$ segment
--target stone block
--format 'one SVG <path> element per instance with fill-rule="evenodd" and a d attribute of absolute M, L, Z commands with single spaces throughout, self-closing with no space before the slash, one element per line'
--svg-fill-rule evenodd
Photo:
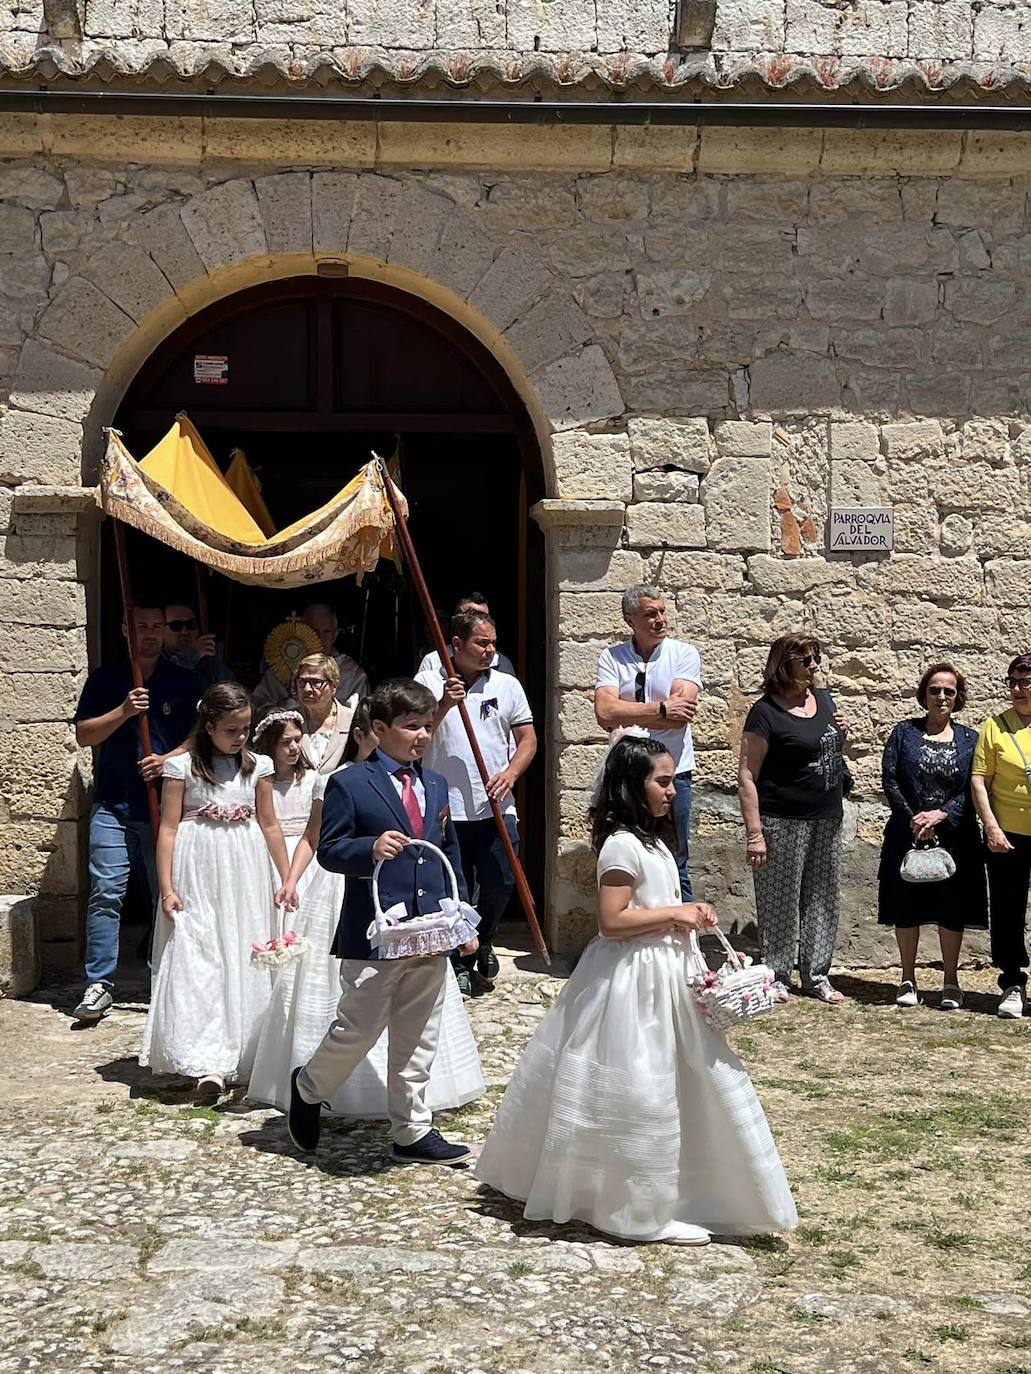
<path fill-rule="evenodd" d="M 163 204 L 140 217 L 130 228 L 131 237 L 149 254 L 168 281 L 178 290 L 185 287 L 205 275 L 205 266 L 181 218 L 179 203 Z"/>
<path fill-rule="evenodd" d="M 394 226 L 403 215 L 404 184 L 398 179 L 365 172 L 359 177 L 357 195 L 348 236 L 348 252 L 385 262 L 388 258 Z"/>
<path fill-rule="evenodd" d="M 590 422 L 614 418 L 623 414 L 624 404 L 618 384 L 603 350 L 597 345 L 590 345 L 578 353 L 570 354 L 548 365 L 536 374 L 535 380 L 541 402 L 555 429 L 565 430 Z"/>
<path fill-rule="evenodd" d="M 597 680 L 597 670 L 599 657 L 603 649 L 610 646 L 613 640 L 606 638 L 588 642 L 570 641 L 560 639 L 558 643 L 558 686 L 566 688 L 594 688 Z M 624 623 L 618 639 L 622 642 L 629 637 L 629 630 Z"/>
<path fill-rule="evenodd" d="M 749 582 L 756 593 L 767 595 L 784 595 L 797 598 L 822 587 L 852 587 L 855 581 L 855 573 L 851 563 L 830 561 L 822 557 L 810 557 L 786 559 L 758 553 L 748 558 L 747 562 Z"/>
<path fill-rule="evenodd" d="M 561 694 L 557 716 L 557 739 L 563 744 L 607 741 L 607 734 L 598 724 L 595 716 L 592 693 L 566 691 Z"/>
<path fill-rule="evenodd" d="M 27 996 L 38 986 L 40 975 L 39 953 L 36 932 L 34 902 L 32 898 L 13 896 L 0 896 L 0 998 L 15 998 Z"/>
<path fill-rule="evenodd" d="M 266 256 L 268 248 L 254 185 L 249 180 L 237 179 L 220 184 L 186 202 L 181 211 L 182 221 L 199 255 L 209 272 L 258 256 Z"/>
<path fill-rule="evenodd" d="M 118 348 L 134 329 L 133 321 L 92 283 L 80 277 L 72 277 L 62 288 L 42 316 L 37 332 L 55 343 L 68 354 L 106 369 Z"/>
<path fill-rule="evenodd" d="M 592 788 L 599 767 L 607 752 L 607 744 L 590 744 L 568 745 L 560 751 L 558 765 L 558 783 L 561 790 L 568 788 L 588 790 Z"/>
<path fill-rule="evenodd" d="M 984 567 L 988 600 L 994 603 L 1010 606 L 1026 606 L 1031 598 L 1031 559 L 999 559 L 990 561 Z M 956 563 L 976 560 L 950 559 L 946 566 L 951 567 Z"/>
<path fill-rule="evenodd" d="M 941 525 L 940 540 L 942 553 L 949 557 L 959 556 L 969 551 L 973 542 L 973 526 L 968 518 L 954 513 L 946 516 Z"/>
<path fill-rule="evenodd" d="M 975 648 L 987 646 L 996 641 L 999 634 L 999 619 L 997 610 L 960 606 L 945 610 L 925 602 L 899 604 L 891 611 L 891 635 L 893 643 L 925 645 L 929 651 L 937 652 L 957 648 Z"/>
<path fill-rule="evenodd" d="M 580 430 L 569 430 L 553 437 L 553 448 L 558 494 L 562 499 L 584 499 L 605 498 L 621 501 L 630 501 L 633 487 L 629 439 L 625 434 L 595 434 Z"/>
<path fill-rule="evenodd" d="M 366 0 L 347 11 L 347 44 L 356 47 L 385 47 L 419 51 L 433 48 L 435 36 L 435 19 L 438 7 L 428 4 L 423 0 Z"/>
<path fill-rule="evenodd" d="M 31 338 L 26 341 L 21 353 L 11 392 L 10 404 L 13 408 L 58 417 L 69 421 L 80 422 L 92 405 L 96 389 L 104 374 L 85 363 L 73 360 L 59 353 L 44 341 Z"/>
<path fill-rule="evenodd" d="M 65 193 L 65 184 L 60 177 L 34 163 L 14 162 L 4 167 L 3 190 L 4 199 L 37 210 L 53 209 L 59 204 Z"/>
<path fill-rule="evenodd" d="M 85 677 L 83 673 L 31 672 L 1 672 L 0 677 L 0 721 L 31 722 L 64 721 L 70 719 L 74 712 Z"/>
<path fill-rule="evenodd" d="M 454 207 L 453 202 L 440 195 L 431 193 L 419 186 L 406 183 L 404 191 L 403 212 L 395 223 L 387 257 L 391 263 L 425 274 L 437 246 L 443 227 Z"/>
<path fill-rule="evenodd" d="M 695 170 L 698 175 L 754 174 L 768 177 L 774 168 L 787 175 L 806 176 L 817 171 L 823 152 L 824 131 L 817 129 L 786 129 L 718 126 L 712 125 L 701 130 Z M 736 7 L 741 10 L 757 10 L 762 13 L 773 12 L 782 23 L 783 7 L 781 0 L 760 0 L 758 6 L 744 0 Z M 777 51 L 781 42 L 778 36 L 773 42 L 747 47 L 745 51 Z"/>
<path fill-rule="evenodd" d="M 28 822 L 0 824 L 0 890 L 10 894 L 27 894 L 34 890 L 49 896 L 74 896 L 81 888 L 78 851 L 78 821 L 64 821 Z"/>
<path fill-rule="evenodd" d="M 0 420 L 0 482 L 31 482 L 49 486 L 76 486 L 81 481 L 83 431 L 81 425 L 55 416 L 10 410 Z"/>
<path fill-rule="evenodd" d="M 926 553 L 937 548 L 938 533 L 937 511 L 927 504 L 899 504 L 894 507 L 894 551 L 898 553 L 907 552 Z"/>
<path fill-rule="evenodd" d="M 545 7 L 534 0 L 509 0 L 507 8 L 508 30 L 508 44 L 516 51 L 529 52 L 538 51 L 563 53 L 592 51 L 597 47 L 596 16 L 591 6 L 586 6 L 579 0 L 550 0 Z"/>
<path fill-rule="evenodd" d="M 591 803 L 591 793 L 585 790 L 564 790 L 559 794 L 558 803 L 560 836 L 588 840 L 590 832 L 590 821 L 589 810 Z"/>
<path fill-rule="evenodd" d="M 724 637 L 741 642 L 756 642 L 767 645 L 779 635 L 797 630 L 801 627 L 803 612 L 802 602 L 756 596 L 744 596 L 715 593 L 705 599 L 708 637 L 717 640 Z M 682 602 L 686 604 L 687 598 L 682 596 L 678 598 L 678 615 Z"/>
<path fill-rule="evenodd" d="M 742 551 L 769 551 L 771 541 L 770 522 L 771 483 L 769 461 L 757 458 L 721 457 L 714 462 L 702 484 L 701 497 L 705 513 L 705 526 L 708 545 L 716 549 Z"/>
<path fill-rule="evenodd" d="M 932 490 L 940 507 L 964 511 L 998 510 L 1013 511 L 1022 504 L 1023 494 L 1019 469 L 1014 467 L 998 468 L 988 464 L 964 462 L 953 467 L 935 472 L 932 478 Z"/>
<path fill-rule="evenodd" d="M 269 254 L 310 253 L 313 249 L 312 182 L 309 172 L 287 172 L 255 179 L 254 185 Z"/>
<path fill-rule="evenodd" d="M 740 555 L 703 552 L 680 552 L 663 550 L 652 558 L 647 582 L 675 591 L 690 591 L 701 589 L 729 591 L 742 589 L 744 582 L 744 560 Z"/>
<path fill-rule="evenodd" d="M 646 502 L 628 506 L 627 517 L 628 542 L 632 548 L 662 548 L 703 549 L 706 545 L 705 517 L 701 505 L 659 502 Z"/>
<path fill-rule="evenodd" d="M 6 536 L 0 536 L 0 579 L 15 578 L 76 578 L 78 542 L 72 535 L 38 536 L 13 533 Z"/>
<path fill-rule="evenodd" d="M 464 299 L 468 297 L 493 261 L 496 246 L 494 237 L 488 231 L 484 217 L 466 209 L 456 208 L 443 226 L 435 251 L 427 266 L 427 275 L 433 280 L 449 288 Z"/>
<path fill-rule="evenodd" d="M 524 314 L 554 281 L 554 275 L 538 249 L 528 240 L 506 245 L 484 274 L 468 299 L 470 304 L 488 318 L 501 330 L 505 330 Z"/>
<path fill-rule="evenodd" d="M 714 428 L 714 436 L 717 449 L 721 456 L 769 458 L 771 453 L 772 433 L 772 426 L 770 422 L 728 421 L 718 421 Z"/>
<path fill-rule="evenodd" d="M 832 422 L 830 426 L 830 455 L 833 460 L 856 461 L 876 461 L 880 456 L 880 442 L 878 430 L 875 425 L 861 421 L 850 421 L 846 422 Z"/>
<path fill-rule="evenodd" d="M 892 597 L 924 598 L 951 603 L 976 604 L 983 599 L 984 581 L 980 562 L 975 558 L 948 558 L 901 553 L 877 563 L 866 564 L 858 571 L 858 581 L 861 589 Z"/>
<path fill-rule="evenodd" d="M 654 419 L 632 418 L 627 422 L 634 467 L 638 472 L 658 468 L 672 468 L 703 474 L 709 469 L 711 441 L 707 422 L 703 417 L 681 420 L 662 418 Z"/>
<path fill-rule="evenodd" d="M 847 647 L 870 647 L 884 644 L 889 637 L 891 626 L 890 608 L 880 599 L 843 592 L 815 598 L 812 604 L 811 627 L 821 642 L 827 645 L 841 645 Z"/>
<path fill-rule="evenodd" d="M 786 414 L 806 414 L 826 412 L 838 408 L 842 400 L 842 388 L 831 360 L 814 355 L 775 352 L 759 359 L 752 365 L 749 399 L 753 411 Z"/>
<path fill-rule="evenodd" d="M 558 611 L 558 629 L 561 638 L 604 638 L 613 639 L 622 637 L 625 627 L 620 606 L 620 594 L 615 591 L 599 593 L 562 593 L 559 598 Z"/>
<path fill-rule="evenodd" d="M 619 549 L 599 548 L 573 548 L 558 546 L 553 555 L 559 589 L 564 592 L 619 591 L 647 580 L 647 572 L 644 560 L 639 553 Z"/>
<path fill-rule="evenodd" d="M 311 188 L 314 252 L 345 256 L 358 190 L 358 177 L 357 173 L 315 172 L 312 178 Z"/>
<path fill-rule="evenodd" d="M 883 315 L 884 322 L 891 326 L 927 326 L 936 319 L 939 309 L 939 289 L 937 280 L 895 278 L 886 282 Z"/>
<path fill-rule="evenodd" d="M 728 704 L 726 700 L 706 692 L 700 699 L 696 718 L 692 725 L 692 737 L 696 750 L 722 750 L 727 748 Z"/>
<path fill-rule="evenodd" d="M 528 313 L 505 331 L 506 340 L 528 372 L 532 372 L 558 359 L 592 337 L 594 330 L 590 322 L 572 297 L 561 292 L 549 291 L 545 297 L 530 309 Z"/>
<path fill-rule="evenodd" d="M 942 453 L 943 437 L 940 421 L 935 420 L 920 421 L 886 424 L 881 431 L 886 453 L 889 459 L 917 460 L 938 457 Z"/>
<path fill-rule="evenodd" d="M 633 500 L 637 502 L 658 501 L 681 502 L 697 502 L 699 490 L 699 478 L 697 474 L 672 470 L 652 469 L 642 472 L 636 472 L 633 477 Z"/>
<path fill-rule="evenodd" d="M 854 460 L 832 460 L 831 465 L 830 499 L 833 506 L 879 506 L 885 504 L 886 494 L 884 481 L 867 462 Z"/>
<path fill-rule="evenodd" d="M 65 628 L 80 627 L 86 625 L 85 604 L 85 589 L 78 583 L 67 581 L 33 580 L 5 582 L 0 600 L 0 625 L 8 624 Z"/>
<path fill-rule="evenodd" d="M 73 818 L 80 814 L 83 792 L 79 764 L 88 762 L 88 754 L 77 751 L 73 730 L 66 719 L 56 722 L 0 725 L 0 807 L 6 807 L 12 820 L 45 820 Z M 12 627 L 5 627 L 3 638 L 7 637 Z"/>
<path fill-rule="evenodd" d="M 636 277 L 637 296 L 641 315 L 646 319 L 659 319 L 670 316 L 684 315 L 694 317 L 694 308 L 706 295 L 712 285 L 712 271 L 704 268 L 696 270 L 679 265 L 665 268 L 657 267 L 648 271 L 637 270 Z"/>
<path fill-rule="evenodd" d="M 126 243 L 111 242 L 90 257 L 84 275 L 95 283 L 125 314 L 138 323 L 159 307 L 173 294 L 171 286 L 150 256 L 140 247 Z"/>

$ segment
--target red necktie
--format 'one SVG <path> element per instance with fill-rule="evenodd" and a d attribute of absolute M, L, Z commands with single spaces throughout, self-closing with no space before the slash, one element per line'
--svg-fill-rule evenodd
<path fill-rule="evenodd" d="M 408 818 L 413 837 L 420 840 L 423 835 L 423 818 L 413 780 L 413 771 L 409 768 L 399 768 L 394 775 L 402 783 L 402 806 Z"/>

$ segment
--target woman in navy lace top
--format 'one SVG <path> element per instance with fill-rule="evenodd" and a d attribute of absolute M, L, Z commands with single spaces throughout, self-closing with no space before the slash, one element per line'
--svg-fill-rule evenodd
<path fill-rule="evenodd" d="M 939 663 L 925 671 L 915 694 L 926 715 L 898 723 L 889 737 L 883 757 L 883 788 L 892 812 L 885 829 L 879 872 L 879 924 L 894 925 L 902 963 L 902 980 L 896 1002 L 901 1008 L 918 1005 L 915 965 L 921 924 L 938 925 L 944 973 L 941 1009 L 954 1010 L 963 1004 L 958 979 L 958 963 L 964 928 L 987 928 L 986 883 L 979 831 L 970 796 L 970 777 L 977 732 L 952 720 L 966 702 L 966 684 L 962 674 L 949 664 Z M 954 856 L 956 875 L 944 881 L 919 887 L 901 880 L 901 861 L 912 846 L 936 841 Z"/>

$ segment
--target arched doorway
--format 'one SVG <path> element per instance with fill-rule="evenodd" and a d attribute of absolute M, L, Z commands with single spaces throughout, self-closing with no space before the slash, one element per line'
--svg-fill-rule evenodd
<path fill-rule="evenodd" d="M 410 504 L 412 532 L 434 600 L 445 611 L 462 591 L 479 588 L 492 603 L 503 648 L 516 663 L 538 720 L 541 751 L 525 781 L 522 811 L 528 872 L 539 894 L 544 870 L 545 633 L 543 539 L 526 512 L 545 495 L 541 454 L 530 418 L 506 373 L 486 347 L 451 317 L 415 295 L 366 278 L 310 275 L 269 283 L 232 295 L 192 317 L 157 348 L 128 387 L 114 421 L 131 452 L 140 457 L 166 432 L 176 412 L 187 411 L 224 469 L 234 448 L 241 448 L 260 477 L 266 501 L 279 528 L 325 502 L 376 452 L 400 451 L 401 483 Z M 372 679 L 411 671 L 427 640 L 409 587 L 386 563 L 358 588 L 353 580 L 316 584 L 309 593 L 246 589 L 213 577 L 208 588 L 213 629 L 229 636 L 228 659 L 242 682 L 254 681 L 266 630 L 310 599 L 325 599 L 337 609 L 341 625 L 339 646 L 363 661 Z M 193 570 L 186 560 L 140 536 L 129 540 L 134 573 L 169 599 L 193 599 Z M 102 555 L 101 636 L 108 647 L 118 639 L 117 583 L 109 534 Z"/>

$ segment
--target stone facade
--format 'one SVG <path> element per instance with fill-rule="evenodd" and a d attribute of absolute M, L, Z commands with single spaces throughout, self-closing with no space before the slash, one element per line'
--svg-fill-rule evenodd
<path fill-rule="evenodd" d="M 430 298 L 488 343 L 507 370 L 537 425 L 550 490 L 535 515 L 547 531 L 551 661 L 546 738 L 553 781 L 547 912 L 556 947 L 576 950 L 593 925 L 592 861 L 584 839 L 586 794 L 604 746 L 589 703 L 598 649 L 622 629 L 617 593 L 632 580 L 659 582 L 676 608 L 678 631 L 701 647 L 706 687 L 699 716 L 695 855 L 702 891 L 742 928 L 753 909 L 734 792 L 738 736 L 771 637 L 802 625 L 824 641 L 829 685 L 852 720 L 856 792 L 848 808 L 846 910 L 841 955 L 858 963 L 883 958 L 888 946 L 873 933 L 874 877 L 883 812 L 878 786 L 880 746 L 929 660 L 950 657 L 971 677 L 970 723 L 996 706 L 1006 658 L 1031 640 L 1024 576 L 1031 565 L 1031 395 L 1027 140 L 987 147 L 968 136 L 855 135 L 844 132 L 672 131 L 692 144 L 690 159 L 656 130 L 615 168 L 613 130 L 433 130 L 436 153 L 417 158 L 425 131 L 342 126 L 343 143 L 311 129 L 213 121 L 92 122 L 54 117 L 5 126 L 7 160 L 0 164 L 0 893 L 34 893 L 47 962 L 74 961 L 84 887 L 83 833 L 88 777 L 67 722 L 87 664 L 89 609 L 97 568 L 89 493 L 102 437 L 126 385 L 157 342 L 202 306 L 254 282 L 311 271 L 326 256 Z M 892 557 L 826 555 L 826 520 L 831 498 L 894 505 L 896 550 Z"/>

